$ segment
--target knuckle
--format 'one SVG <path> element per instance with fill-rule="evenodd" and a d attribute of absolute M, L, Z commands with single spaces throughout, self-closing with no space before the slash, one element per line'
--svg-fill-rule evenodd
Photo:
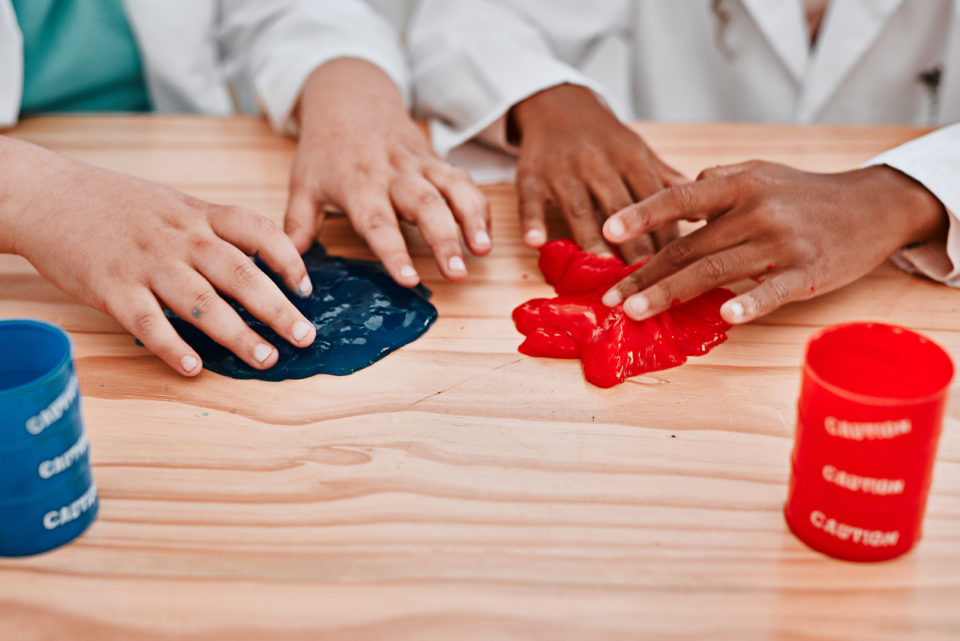
<path fill-rule="evenodd" d="M 732 175 L 730 179 L 736 189 L 741 192 L 747 193 L 751 193 L 755 191 L 760 187 L 761 179 L 754 169 L 750 168 Z"/>
<path fill-rule="evenodd" d="M 232 267 L 231 279 L 234 284 L 243 290 L 253 286 L 256 282 L 259 275 L 259 271 L 250 260 L 241 259 Z"/>
<path fill-rule="evenodd" d="M 685 214 L 694 211 L 694 200 L 693 193 L 689 185 L 680 185 L 669 189 L 670 196 L 673 205 L 677 211 Z"/>
<path fill-rule="evenodd" d="M 216 206 L 218 213 L 222 216 L 228 218 L 239 218 L 248 216 L 250 213 L 248 209 L 235 205 L 220 205 Z"/>
<path fill-rule="evenodd" d="M 633 292 L 645 289 L 645 282 L 639 270 L 633 272 L 621 281 L 620 287 L 621 291 L 628 292 Z"/>
<path fill-rule="evenodd" d="M 785 283 L 782 279 L 775 278 L 768 281 L 768 286 L 770 307 L 777 307 L 789 301 L 790 293 Z"/>
<path fill-rule="evenodd" d="M 250 216 L 258 234 L 261 234 L 265 237 L 262 239 L 268 239 L 276 236 L 280 231 L 276 224 L 272 221 L 262 216 L 248 212 L 246 215 Z"/>
<path fill-rule="evenodd" d="M 442 198 L 434 189 L 425 187 L 415 187 L 416 191 L 413 198 L 417 206 L 422 207 L 430 207 L 443 200 Z"/>
<path fill-rule="evenodd" d="M 583 189 L 583 184 L 580 179 L 568 173 L 567 172 L 553 181 L 556 191 L 562 194 L 567 194 L 569 199 L 569 194 L 575 194 Z"/>
<path fill-rule="evenodd" d="M 689 260 L 693 253 L 693 248 L 692 243 L 688 237 L 681 237 L 674 240 L 670 243 L 662 250 L 665 254 L 666 259 L 673 265 L 685 265 Z"/>
<path fill-rule="evenodd" d="M 201 317 L 213 308 L 220 299 L 218 295 L 212 290 L 206 290 L 192 296 L 191 314 L 195 318 Z"/>
<path fill-rule="evenodd" d="M 394 223 L 393 217 L 382 209 L 374 209 L 366 213 L 361 216 L 363 222 L 362 227 L 366 233 L 378 233 L 392 227 Z"/>
<path fill-rule="evenodd" d="M 189 238 L 189 246 L 194 250 L 200 252 L 206 252 L 208 251 L 217 244 L 218 240 L 212 233 L 201 232 L 192 234 Z"/>
<path fill-rule="evenodd" d="M 457 167 L 441 164 L 442 168 L 447 180 L 451 182 L 460 182 L 473 184 L 472 177 L 468 171 L 461 167 Z"/>
<path fill-rule="evenodd" d="M 718 173 L 720 166 L 711 167 L 701 170 L 697 176 L 696 181 L 700 181 L 710 179 Z"/>
<path fill-rule="evenodd" d="M 149 339 L 157 334 L 160 328 L 160 323 L 166 321 L 161 319 L 158 315 L 146 310 L 135 312 L 132 317 L 131 324 L 131 328 L 135 336 L 142 338 Z"/>
<path fill-rule="evenodd" d="M 623 222 L 630 228 L 637 232 L 643 232 L 648 228 L 651 221 L 650 215 L 644 206 L 633 206 L 626 211 L 622 217 Z"/>
<path fill-rule="evenodd" d="M 714 255 L 710 255 L 702 259 L 702 271 L 707 278 L 718 281 L 723 280 L 728 276 L 728 266 L 722 258 Z"/>
<path fill-rule="evenodd" d="M 579 221 L 595 220 L 593 206 L 587 202 L 576 200 L 568 204 L 568 215 L 572 220 Z"/>

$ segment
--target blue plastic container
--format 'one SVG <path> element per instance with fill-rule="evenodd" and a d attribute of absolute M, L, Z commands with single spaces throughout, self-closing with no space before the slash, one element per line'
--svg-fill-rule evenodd
<path fill-rule="evenodd" d="M 89 465 L 76 469 L 56 487 L 44 493 L 10 501 L 0 502 L 0 556 L 12 557 L 33 555 L 49 551 L 66 544 L 80 536 L 95 520 L 100 505 Z"/>
<path fill-rule="evenodd" d="M 89 446 L 83 429 L 80 394 L 72 360 L 72 346 L 66 333 L 54 325 L 31 320 L 0 320 L 0 556 L 20 556 L 45 552 L 65 544 L 77 537 L 94 521 L 98 503 L 90 469 Z"/>

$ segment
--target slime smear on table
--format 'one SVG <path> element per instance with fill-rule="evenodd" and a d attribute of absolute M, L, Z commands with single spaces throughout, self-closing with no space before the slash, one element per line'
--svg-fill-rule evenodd
<path fill-rule="evenodd" d="M 684 303 L 677 302 L 669 309 L 651 318 L 638 322 L 625 316 L 622 304 L 611 308 L 601 302 L 602 294 L 641 265 L 626 265 L 618 258 L 597 256 L 583 251 L 570 239 L 551 241 L 540 248 L 539 268 L 558 295 L 551 299 L 540 298 L 528 301 L 514 310 L 513 319 L 517 329 L 526 337 L 518 349 L 521 353 L 532 356 L 581 359 L 586 380 L 599 387 L 607 388 L 623 382 L 626 378 L 683 364 L 688 356 L 701 355 L 726 340 L 726 332 L 731 326 L 719 316 L 720 306 L 735 295 L 728 289 L 716 288 Z"/>
<path fill-rule="evenodd" d="M 303 257 L 314 287 L 313 293 L 308 298 L 299 298 L 288 292 L 281 279 L 258 260 L 257 264 L 280 288 L 316 329 L 317 335 L 313 344 L 305 348 L 296 348 L 232 299 L 227 300 L 250 327 L 279 350 L 279 361 L 268 370 L 256 370 L 208 337 L 193 325 L 167 310 L 166 315 L 185 341 L 197 350 L 206 369 L 232 378 L 274 381 L 306 378 L 320 373 L 344 375 L 363 369 L 425 333 L 437 317 L 437 309 L 427 300 L 432 293 L 425 287 L 406 288 L 395 283 L 378 262 L 329 256 L 321 245 L 315 244 Z"/>

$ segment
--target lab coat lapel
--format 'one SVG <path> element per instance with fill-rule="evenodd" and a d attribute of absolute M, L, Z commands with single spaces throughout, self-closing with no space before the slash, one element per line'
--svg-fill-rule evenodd
<path fill-rule="evenodd" d="M 798 115 L 800 122 L 810 122 L 816 117 L 839 87 L 844 79 L 875 43 L 891 18 L 905 0 L 831 0 L 818 39 L 817 47 L 810 62 L 803 99 Z"/>
<path fill-rule="evenodd" d="M 807 35 L 801 2 L 797 0 L 789 2 L 766 0 L 741 0 L 747 12 L 752 18 L 768 43 L 798 84 L 802 83 L 806 71 L 808 52 Z"/>
<path fill-rule="evenodd" d="M 19 113 L 22 94 L 23 70 L 22 36 L 18 26 L 11 2 L 7 0 L 0 0 L 0 128 L 11 126 L 16 123 Z"/>

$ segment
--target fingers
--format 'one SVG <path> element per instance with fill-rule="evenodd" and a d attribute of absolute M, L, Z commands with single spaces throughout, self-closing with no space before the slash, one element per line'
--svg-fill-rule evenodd
<path fill-rule="evenodd" d="M 218 294 L 211 285 L 197 272 L 184 268 L 183 272 L 172 279 L 167 279 L 153 284 L 154 291 L 179 317 L 192 323 L 211 338 L 231 351 L 248 364 L 257 369 L 266 369 L 274 365 L 278 358 L 278 351 L 247 326 L 240 317 Z"/>
<path fill-rule="evenodd" d="M 217 235 L 250 255 L 258 255 L 270 269 L 280 276 L 289 289 L 301 296 L 310 296 L 313 288 L 300 254 L 290 239 L 275 225 L 269 220 L 250 211 L 239 207 L 218 207 L 210 217 L 211 226 Z"/>
<path fill-rule="evenodd" d="M 668 244 L 655 254 L 646 265 L 630 274 L 604 294 L 603 302 L 610 306 L 618 304 L 637 292 L 646 288 L 696 262 L 728 249 L 744 244 L 749 234 L 749 229 L 745 229 L 734 219 L 720 218 L 699 229 Z"/>
<path fill-rule="evenodd" d="M 600 207 L 603 218 L 612 215 L 628 206 L 633 202 L 632 197 L 619 175 L 612 168 L 607 172 L 589 181 L 590 189 Z M 642 236 L 617 246 L 626 263 L 634 264 L 653 255 L 655 249 L 652 238 L 648 236 Z"/>
<path fill-rule="evenodd" d="M 551 194 L 550 188 L 536 175 L 520 172 L 517 179 L 518 203 L 524 241 L 530 248 L 537 248 L 543 245 L 547 239 L 546 214 L 546 206 Z"/>
<path fill-rule="evenodd" d="M 616 214 L 607 220 L 603 229 L 604 237 L 611 242 L 620 243 L 658 229 L 680 220 L 691 220 L 710 219 L 723 213 L 733 206 L 736 200 L 736 190 L 724 180 L 709 180 L 675 186 L 661 191 L 642 202 L 633 205 Z"/>
<path fill-rule="evenodd" d="M 651 196 L 660 191 L 663 187 L 663 183 L 651 167 L 647 162 L 644 157 L 638 156 L 629 163 L 627 169 L 624 173 L 624 177 L 633 195 L 632 202 L 639 202 Z"/>
<path fill-rule="evenodd" d="M 202 366 L 200 357 L 177 333 L 164 315 L 159 303 L 150 291 L 144 288 L 127 290 L 108 299 L 106 305 L 107 310 L 123 327 L 172 368 L 184 376 L 194 376 L 200 373 Z"/>
<path fill-rule="evenodd" d="M 730 324 L 741 324 L 746 323 L 771 312 L 788 302 L 804 299 L 810 296 L 807 277 L 799 270 L 787 270 L 771 277 L 749 291 L 725 302 L 721 307 L 720 313 L 722 318 Z"/>
<path fill-rule="evenodd" d="M 442 194 L 460 225 L 467 244 L 474 255 L 486 255 L 491 249 L 489 204 L 484 194 L 476 185 L 465 170 L 453 167 L 440 161 L 425 170 L 425 176 Z"/>
<path fill-rule="evenodd" d="M 678 223 L 672 223 L 652 232 L 652 235 L 658 249 L 662 249 L 680 237 L 680 231 Z"/>
<path fill-rule="evenodd" d="M 434 186 L 420 175 L 401 178 L 391 188 L 391 197 L 395 206 L 400 213 L 417 224 L 426 242 L 431 248 L 443 276 L 452 281 L 459 281 L 466 277 L 467 272 L 462 254 L 458 231 L 452 213 L 443 198 Z"/>
<path fill-rule="evenodd" d="M 705 257 L 646 288 L 641 292 L 628 297 L 623 304 L 626 315 L 635 320 L 644 320 L 669 308 L 675 304 L 689 300 L 716 287 L 747 278 L 759 271 L 756 257 L 751 255 L 750 249 L 743 247 L 735 247 Z"/>
<path fill-rule="evenodd" d="M 301 348 L 312 344 L 316 334 L 315 328 L 278 289 L 272 280 L 245 255 L 233 247 L 225 245 L 213 248 L 197 257 L 194 267 L 218 290 L 234 298 L 253 315 L 261 320 L 292 344 Z"/>
<path fill-rule="evenodd" d="M 346 189 L 347 196 L 343 208 L 357 233 L 362 237 L 393 279 L 400 284 L 409 287 L 415 286 L 421 280 L 409 255 L 393 206 L 383 193 L 366 189 Z"/>
<path fill-rule="evenodd" d="M 289 198 L 284 220 L 284 230 L 294 245 L 298 253 L 302 254 L 308 250 L 318 236 L 323 216 L 323 212 L 313 194 L 312 189 L 291 185 Z"/>
<path fill-rule="evenodd" d="M 600 233 L 600 224 L 595 213 L 593 202 L 586 187 L 580 180 L 571 176 L 558 181 L 554 188 L 564 217 L 577 244 L 585 251 L 602 256 L 613 256 L 612 251 Z"/>

